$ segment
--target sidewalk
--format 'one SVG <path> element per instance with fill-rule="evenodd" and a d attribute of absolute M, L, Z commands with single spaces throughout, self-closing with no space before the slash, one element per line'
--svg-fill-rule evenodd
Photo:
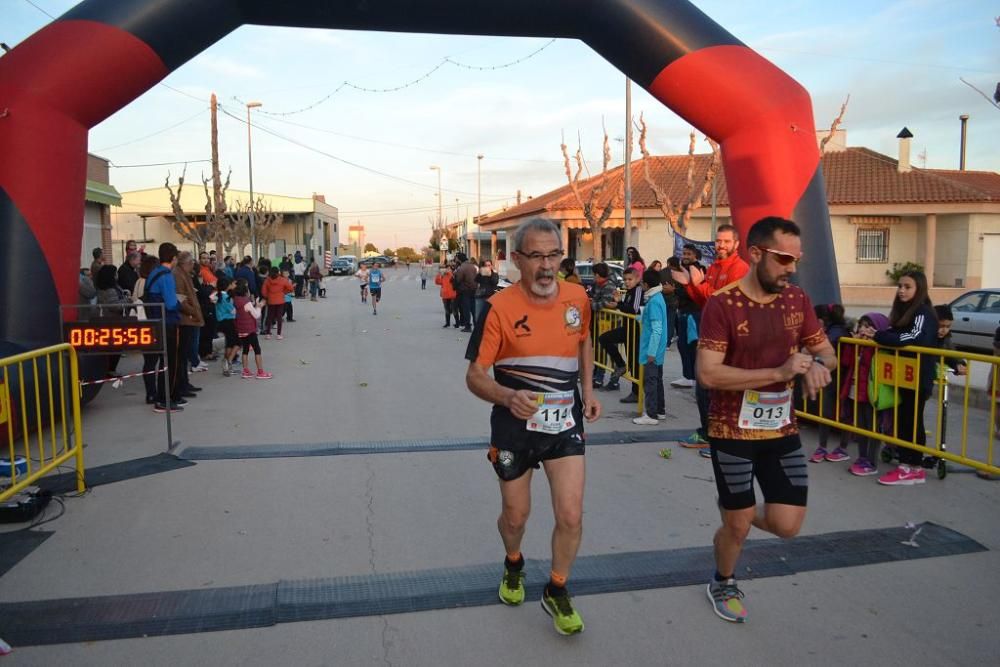
<path fill-rule="evenodd" d="M 496 566 L 497 584 L 504 551 L 494 528 L 500 499 L 483 449 L 425 449 L 427 441 L 487 442 L 490 407 L 470 395 L 464 385 L 466 334 L 445 328 L 437 290 L 420 290 L 418 281 L 389 282 L 377 317 L 359 303 L 353 281 L 328 281 L 328 299 L 295 302 L 297 322 L 287 325 L 284 341 L 262 341 L 271 382 L 222 377 L 218 367 L 191 377 L 204 391 L 173 421 L 178 453 L 270 444 L 299 453 L 320 443 L 369 443 L 368 453 L 272 458 L 197 459 L 192 466 L 96 487 L 83 498 L 65 500 L 66 514 L 41 528 L 53 534 L 0 578 L 0 603 L 142 593 L 166 596 L 169 592 L 259 585 L 336 577 L 370 577 Z M 494 605 L 239 627 L 222 631 L 14 648 L 9 664 L 288 665 L 510 665 L 700 665 L 739 661 L 744 664 L 810 664 L 953 665 L 991 662 L 1000 648 L 991 585 L 1000 566 L 1000 485 L 959 473 L 918 487 L 890 489 L 848 474 L 846 464 L 811 465 L 810 513 L 803 534 L 821 537 L 845 530 L 886 529 L 927 521 L 958 531 L 989 549 L 979 553 L 920 559 L 921 547 L 912 547 L 915 559 L 852 567 L 837 566 L 835 549 L 827 568 L 763 578 L 743 577 L 751 619 L 745 626 L 728 625 L 712 614 L 702 585 L 659 587 L 651 582 L 635 590 L 577 596 L 588 629 L 576 638 L 559 637 L 535 601 L 518 609 Z M 707 548 L 718 522 L 711 466 L 695 453 L 668 441 L 589 445 L 582 557 L 635 558 L 646 552 Z M 119 390 L 105 389 L 84 412 L 87 466 L 92 467 L 156 455 L 166 450 L 164 419 L 144 405 L 141 385 L 127 384 Z M 544 475 L 539 474 L 523 552 L 530 559 L 547 560 L 552 521 Z M 634 408 L 600 392 L 606 413 L 587 433 L 624 438 L 645 433 L 630 421 Z M 692 390 L 667 389 L 667 420 L 652 430 L 686 433 L 698 422 Z M 669 351 L 666 382 L 680 376 L 676 351 Z M 807 429 L 804 446 L 811 452 L 816 430 Z M 669 461 L 658 456 L 665 446 L 673 450 Z"/>

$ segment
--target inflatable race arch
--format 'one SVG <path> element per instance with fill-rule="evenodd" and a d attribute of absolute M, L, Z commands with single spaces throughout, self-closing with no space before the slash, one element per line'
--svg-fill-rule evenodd
<path fill-rule="evenodd" d="M 582 40 L 688 122 L 720 143 L 734 223 L 743 235 L 756 220 L 767 215 L 790 217 L 802 225 L 805 256 L 799 281 L 816 302 L 839 302 L 839 284 L 809 95 L 799 84 L 684 0 L 293 0 L 85 0 L 0 58 L 0 356 L 60 341 L 58 305 L 77 303 L 79 258 L 83 226 L 88 130 L 146 91 L 192 57 L 243 24 L 430 33 L 576 38 Z"/>

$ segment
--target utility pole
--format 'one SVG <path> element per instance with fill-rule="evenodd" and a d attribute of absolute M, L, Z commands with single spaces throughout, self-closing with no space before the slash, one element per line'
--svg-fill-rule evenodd
<path fill-rule="evenodd" d="M 441 236 L 439 241 L 441 262 L 443 265 L 447 260 L 448 242 L 447 235 L 444 230 L 443 226 L 441 180 L 441 166 L 433 165 L 428 168 L 437 171 L 438 177 L 438 193 L 437 191 L 438 207 L 437 224 L 439 233 Z"/>
<path fill-rule="evenodd" d="M 631 173 L 632 129 L 631 94 L 631 80 L 626 77 L 626 123 L 625 146 L 624 177 L 624 220 L 623 239 L 625 248 L 632 246 L 631 238 L 632 224 L 631 220 L 632 216 L 631 204 L 632 200 Z"/>
<path fill-rule="evenodd" d="M 249 212 L 251 245 L 251 257 L 255 257 L 257 253 L 256 242 L 255 213 L 255 205 L 253 193 L 253 178 L 252 155 L 251 130 L 251 118 L 250 109 L 263 106 L 261 102 L 249 102 L 246 104 L 247 110 L 248 152 L 249 182 L 249 188 L 250 208 Z"/>
<path fill-rule="evenodd" d="M 484 154 L 477 154 L 477 212 L 475 229 L 478 234 L 482 213 L 481 208 L 481 165 Z M 476 250 L 477 255 L 481 255 L 478 238 L 477 234 Z M 492 260 L 495 258 L 491 257 L 489 258 Z"/>

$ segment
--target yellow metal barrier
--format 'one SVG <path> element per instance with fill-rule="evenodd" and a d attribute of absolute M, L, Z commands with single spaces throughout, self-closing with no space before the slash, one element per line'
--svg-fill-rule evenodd
<path fill-rule="evenodd" d="M 70 459 L 75 459 L 78 493 L 85 491 L 78 362 L 75 350 L 68 344 L 60 344 L 0 359 L 0 452 L 10 463 L 9 483 L 0 481 L 0 501 L 4 501 L 32 484 Z M 16 462 L 23 458 L 24 471 Z"/>
<path fill-rule="evenodd" d="M 844 431 L 880 440 L 887 444 L 910 448 L 937 459 L 938 476 L 943 478 L 948 472 L 944 462 L 948 461 L 1000 476 L 1000 467 L 994 456 L 994 449 L 1000 437 L 1000 415 L 998 411 L 1000 396 L 1000 357 L 981 354 L 922 347 L 887 348 L 864 339 L 842 338 L 838 343 L 837 355 L 839 372 L 834 372 L 835 391 L 823 393 L 812 405 L 803 397 L 801 410 L 796 411 L 797 416 Z M 935 363 L 935 394 L 926 402 L 926 407 L 936 406 L 933 428 L 926 431 L 927 446 L 914 443 L 916 433 L 899 433 L 900 414 L 899 397 L 901 390 L 913 391 L 919 387 L 921 364 Z M 950 451 L 947 432 L 950 385 L 947 376 L 946 358 L 968 364 L 961 396 L 961 435 L 957 451 Z M 859 423 L 858 411 L 841 399 L 844 392 L 843 379 L 848 371 L 852 371 L 852 386 L 846 388 L 855 396 L 860 395 L 862 382 L 870 399 L 888 388 L 886 397 L 893 406 L 873 413 L 872 423 Z M 987 420 L 985 432 L 970 434 L 970 403 L 979 390 L 985 393 Z M 981 389 L 972 386 L 973 364 L 988 364 L 988 385 Z M 870 376 L 860 377 L 861 350 L 874 348 Z M 846 346 L 854 346 L 853 365 L 845 367 L 842 363 Z M 912 417 L 917 429 L 918 406 L 915 400 Z M 828 401 L 832 392 L 834 404 L 830 406 Z M 878 428 L 882 421 L 889 423 L 884 428 Z"/>
<path fill-rule="evenodd" d="M 638 361 L 638 350 L 641 328 L 641 321 L 638 316 L 624 313 L 616 310 L 608 310 L 602 309 L 594 314 L 592 321 L 592 334 L 595 366 L 610 371 L 614 370 L 608 355 L 599 343 L 600 335 L 616 329 L 624 329 L 624 352 L 622 356 L 625 361 L 626 372 L 621 377 L 636 384 L 638 395 L 637 411 L 640 416 L 643 412 L 644 398 L 644 365 Z"/>

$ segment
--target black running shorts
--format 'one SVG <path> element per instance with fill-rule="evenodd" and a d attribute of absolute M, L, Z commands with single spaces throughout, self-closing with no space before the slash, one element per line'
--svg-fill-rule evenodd
<path fill-rule="evenodd" d="M 239 343 L 235 325 L 235 320 L 231 319 L 218 321 L 218 330 L 223 333 L 225 338 L 225 348 L 231 348 L 237 346 Z"/>
<path fill-rule="evenodd" d="M 528 432 L 523 435 L 516 448 L 505 449 L 495 444 L 491 446 L 488 452 L 488 458 L 493 465 L 495 472 L 501 480 L 512 481 L 522 476 L 530 469 L 538 469 L 541 462 L 570 456 L 582 456 L 586 452 L 582 429 L 576 428 L 556 435 Z"/>
<path fill-rule="evenodd" d="M 759 440 L 733 440 L 708 437 L 720 506 L 727 510 L 738 510 L 756 506 L 753 479 L 757 479 L 766 503 L 806 506 L 808 487 L 807 465 L 798 433 L 783 438 Z"/>

